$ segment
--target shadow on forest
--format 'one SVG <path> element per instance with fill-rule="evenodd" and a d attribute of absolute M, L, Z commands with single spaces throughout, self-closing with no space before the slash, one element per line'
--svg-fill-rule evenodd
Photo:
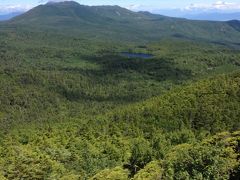
<path fill-rule="evenodd" d="M 98 57 L 94 56 L 85 56 L 81 58 L 86 59 L 90 62 L 95 63 L 101 67 L 98 69 L 89 69 L 85 70 L 77 68 L 67 68 L 61 69 L 67 71 L 73 71 L 90 75 L 103 78 L 107 76 L 114 76 L 123 74 L 127 75 L 129 73 L 137 73 L 147 79 L 152 79 L 158 81 L 164 81 L 169 80 L 174 81 L 185 80 L 191 78 L 191 71 L 183 69 L 177 68 L 174 63 L 171 59 L 155 58 L 148 59 L 140 58 L 129 58 L 118 55 L 103 55 Z M 124 76 L 117 76 L 120 78 L 124 78 Z"/>
<path fill-rule="evenodd" d="M 144 82 L 149 82 L 150 79 L 159 83 L 166 81 L 170 81 L 174 83 L 178 83 L 191 78 L 191 71 L 177 68 L 174 63 L 172 59 L 165 59 L 153 58 L 149 59 L 139 58 L 126 58 L 122 56 L 118 55 L 113 55 L 106 54 L 99 56 L 82 56 L 81 59 L 84 59 L 91 63 L 95 64 L 100 68 L 92 69 L 86 69 L 78 67 L 62 67 L 57 70 L 63 71 L 70 74 L 79 74 L 90 79 L 85 81 L 89 81 L 89 89 L 84 89 L 81 84 L 81 82 L 69 80 L 76 83 L 57 83 L 56 91 L 71 101 L 76 101 L 80 100 L 87 101 L 96 101 L 100 102 L 104 101 L 127 102 L 135 102 L 144 99 L 144 97 L 149 97 L 149 93 L 153 94 L 156 93 L 153 87 L 149 87 L 149 84 Z M 125 85 L 119 85 L 118 82 L 125 81 Z M 95 93 L 99 92 L 98 87 L 104 94 Z M 142 86 L 145 86 L 144 92 L 142 92 Z M 140 91 L 143 94 L 139 94 Z M 65 82 L 69 82 L 68 80 Z"/>

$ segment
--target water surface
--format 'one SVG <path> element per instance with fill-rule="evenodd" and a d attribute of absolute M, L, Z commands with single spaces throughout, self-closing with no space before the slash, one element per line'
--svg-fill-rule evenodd
<path fill-rule="evenodd" d="M 123 56 L 125 56 L 129 58 L 145 58 L 146 59 L 151 58 L 154 56 L 152 54 L 138 53 L 134 53 L 124 52 L 119 53 Z"/>

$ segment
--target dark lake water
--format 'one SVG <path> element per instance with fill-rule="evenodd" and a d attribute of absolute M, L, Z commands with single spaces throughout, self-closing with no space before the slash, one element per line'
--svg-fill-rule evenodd
<path fill-rule="evenodd" d="M 145 59 L 149 58 L 152 58 L 154 56 L 152 54 L 138 53 L 134 53 L 124 52 L 119 53 L 123 56 L 125 56 L 129 58 L 147 58 Z"/>

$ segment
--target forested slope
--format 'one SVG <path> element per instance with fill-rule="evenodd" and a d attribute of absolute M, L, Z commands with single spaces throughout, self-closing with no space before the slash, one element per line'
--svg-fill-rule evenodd
<path fill-rule="evenodd" d="M 156 160 L 152 161 L 131 178 L 129 178 L 130 172 L 120 167 L 116 167 L 111 169 L 104 170 L 100 172 L 91 179 L 99 180 L 108 179 L 119 179 L 124 180 L 129 179 L 138 180 L 147 179 L 151 180 L 160 179 L 226 179 L 239 179 L 240 176 L 239 171 L 240 164 L 238 159 L 239 157 L 239 131 L 231 133 L 225 132 L 203 140 L 203 141 L 195 143 L 187 143 L 175 146 L 168 152 L 162 160 Z M 139 150 L 134 153 L 138 152 L 138 154 L 135 158 L 142 156 L 147 152 Z M 134 166 L 135 171 L 139 166 Z"/>
<path fill-rule="evenodd" d="M 158 127 L 167 131 L 168 132 L 186 128 L 198 131 L 204 130 L 209 132 L 214 133 L 226 130 L 234 130 L 239 129 L 240 125 L 240 108 L 239 104 L 240 100 L 240 73 L 235 74 L 230 76 L 222 75 L 214 77 L 213 79 L 201 81 L 190 85 L 186 87 L 180 87 L 165 94 L 163 96 L 157 97 L 135 106 L 132 105 L 126 108 L 126 110 L 122 110 L 111 115 L 111 119 L 117 123 L 122 121 L 131 123 L 135 126 L 139 126 L 147 130 L 151 131 L 150 127 Z M 147 128 L 149 124 L 150 128 Z"/>
<path fill-rule="evenodd" d="M 204 138 L 218 132 L 239 129 L 239 110 L 240 74 L 236 73 L 228 76 L 223 75 L 218 77 L 202 81 L 180 88 L 176 88 L 165 94 L 142 103 L 124 108 L 120 108 L 104 115 L 86 117 L 70 119 L 66 117 L 66 121 L 41 124 L 37 123 L 30 125 L 19 126 L 11 130 L 2 140 L 1 156 L 5 158 L 1 160 L 2 173 L 8 178 L 28 178 L 33 177 L 41 179 L 43 177 L 47 179 L 58 178 L 87 179 L 102 170 L 104 171 L 96 175 L 94 179 L 102 179 L 106 176 L 113 178 L 121 174 L 123 180 L 129 177 L 141 178 L 148 175 L 150 180 L 161 175 L 165 180 L 169 177 L 181 178 L 194 177 L 202 177 L 206 179 L 217 178 L 224 179 L 233 175 L 238 172 L 238 163 L 239 133 L 219 135 L 220 139 L 210 140 L 198 143 Z M 105 170 L 107 168 L 115 168 L 111 170 Z M 186 161 L 191 164 L 183 163 Z M 195 159 L 189 162 L 191 158 Z"/>
<path fill-rule="evenodd" d="M 237 39 L 240 39 L 239 22 L 222 22 L 200 21 L 195 21 L 178 18 L 174 18 L 143 12 L 133 12 L 118 6 L 86 6 L 73 2 L 65 1 L 67 2 L 55 3 L 49 3 L 45 5 L 41 5 L 20 16 L 13 19 L 6 24 L 12 28 L 16 27 L 26 29 L 30 28 L 34 30 L 43 31 L 53 30 L 56 32 L 66 34 L 66 33 L 84 36 L 98 38 L 112 39 L 120 41 L 131 42 L 133 41 L 138 42 L 144 42 L 160 40 L 162 38 L 176 37 L 182 39 L 191 39 L 212 42 L 221 42 L 238 43 Z"/>

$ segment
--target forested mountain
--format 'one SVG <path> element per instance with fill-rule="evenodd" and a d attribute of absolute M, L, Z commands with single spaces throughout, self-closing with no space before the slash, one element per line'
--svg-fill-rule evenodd
<path fill-rule="evenodd" d="M 9 21 L 0 23 L 0 179 L 44 179 L 79 180 L 83 179 L 105 180 L 119 180 L 194 179 L 227 179 L 236 180 L 240 178 L 240 117 L 240 48 L 238 40 L 240 36 L 240 26 L 239 21 L 220 22 L 192 21 L 151 14 L 147 12 L 132 12 L 118 6 L 84 6 L 70 1 L 59 3 L 50 3 L 39 6 Z"/>
<path fill-rule="evenodd" d="M 51 28 L 61 32 L 69 31 L 86 35 L 95 36 L 102 36 L 106 38 L 111 34 L 110 39 L 119 39 L 119 36 L 125 40 L 145 40 L 145 41 L 158 39 L 168 37 L 175 37 L 187 39 L 194 39 L 212 41 L 225 41 L 238 43 L 237 41 L 240 37 L 239 29 L 226 22 L 193 21 L 184 19 L 165 17 L 167 16 L 156 15 L 144 12 L 140 12 L 136 13 L 118 6 L 84 6 L 72 1 L 68 1 L 60 3 L 49 3 L 45 5 L 41 5 L 20 16 L 13 19 L 10 23 L 12 26 L 19 25 L 26 27 L 30 26 L 39 29 L 47 29 Z"/>

